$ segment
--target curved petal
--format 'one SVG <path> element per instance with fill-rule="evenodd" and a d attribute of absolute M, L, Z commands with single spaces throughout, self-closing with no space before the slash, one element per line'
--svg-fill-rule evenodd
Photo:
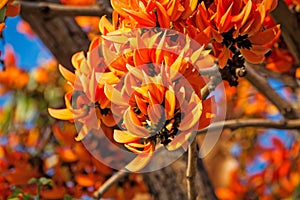
<path fill-rule="evenodd" d="M 136 172 L 140 170 L 146 166 L 150 161 L 151 157 L 152 158 L 155 147 L 153 143 L 152 145 L 148 147 L 149 148 L 145 150 L 144 153 L 139 154 L 128 164 L 127 164 L 125 168 L 129 170 L 129 171 Z"/>
<path fill-rule="evenodd" d="M 150 136 L 150 132 L 144 127 L 141 124 L 134 112 L 129 108 L 124 112 L 124 122 L 126 127 L 128 131 L 138 137 L 140 137 L 145 138 Z"/>
<path fill-rule="evenodd" d="M 180 134 L 175 136 L 175 138 L 165 147 L 170 151 L 176 150 L 181 147 L 186 151 L 188 146 L 188 141 L 192 133 L 193 132 L 189 132 L 185 131 L 187 132 L 183 132 Z"/>
<path fill-rule="evenodd" d="M 65 120 L 74 120 L 75 116 L 73 112 L 68 109 L 58 109 L 48 108 L 48 111 L 51 116 L 58 119 Z"/>
<path fill-rule="evenodd" d="M 135 136 L 131 134 L 129 134 L 131 133 L 127 131 L 115 130 L 114 131 L 113 137 L 116 142 L 121 143 L 128 143 L 137 141 L 141 138 Z"/>
<path fill-rule="evenodd" d="M 61 65 L 59 65 L 59 70 L 62 75 L 66 80 L 72 82 L 70 83 L 74 84 L 76 78 L 75 74 L 71 72 Z"/>
<path fill-rule="evenodd" d="M 172 88 L 170 87 L 169 86 L 169 90 L 166 91 L 165 96 L 165 102 L 166 118 L 168 119 L 172 118 L 174 115 L 175 110 L 176 102 L 175 94 Z"/>

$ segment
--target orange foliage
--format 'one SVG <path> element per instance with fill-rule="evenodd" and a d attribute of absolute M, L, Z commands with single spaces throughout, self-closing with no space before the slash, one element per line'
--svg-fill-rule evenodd
<path fill-rule="evenodd" d="M 273 138 L 272 141 L 274 147 L 270 148 L 262 147 L 261 146 L 258 155 L 267 165 L 262 171 L 255 174 L 246 174 L 242 175 L 240 170 L 237 168 L 231 176 L 231 181 L 227 188 L 217 188 L 216 193 L 221 200 L 238 199 L 243 199 L 253 197 L 258 197 L 261 199 L 274 199 L 274 197 L 281 199 L 289 198 L 292 197 L 294 192 L 298 186 L 300 181 L 299 166 L 299 154 L 300 146 L 299 142 L 295 140 L 290 148 L 285 147 L 282 141 L 277 138 Z M 249 159 L 248 162 L 252 162 Z"/>
<path fill-rule="evenodd" d="M 17 31 L 21 33 L 26 35 L 27 37 L 32 38 L 36 36 L 34 32 L 31 28 L 28 22 L 27 22 L 23 20 L 21 20 L 17 25 Z"/>
<path fill-rule="evenodd" d="M 296 75 L 295 73 L 296 78 L 300 79 L 300 68 L 297 68 L 296 71 Z"/>
<path fill-rule="evenodd" d="M 29 79 L 28 73 L 16 66 L 16 58 L 12 48 L 9 47 L 5 49 L 4 62 L 5 68 L 4 70 L 0 72 L 0 94 L 3 94 L 10 90 L 15 89 L 20 89 L 24 87 L 27 83 Z"/>

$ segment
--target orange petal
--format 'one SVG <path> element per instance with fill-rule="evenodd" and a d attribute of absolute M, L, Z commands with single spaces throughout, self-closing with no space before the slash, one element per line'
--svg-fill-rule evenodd
<path fill-rule="evenodd" d="M 75 80 L 76 77 L 74 73 L 71 72 L 61 65 L 59 65 L 59 70 L 62 75 L 66 80 L 72 82 L 70 83 L 74 84 Z"/>
<path fill-rule="evenodd" d="M 219 23 L 219 32 L 224 33 L 222 32 L 227 32 L 231 29 L 233 25 L 231 21 L 232 17 L 231 15 L 233 3 L 232 3 L 226 12 L 221 18 L 220 22 Z"/>
<path fill-rule="evenodd" d="M 264 60 L 265 56 L 263 55 L 258 55 L 247 49 L 243 48 L 239 50 L 241 51 L 241 53 L 247 61 L 248 61 L 254 64 L 258 64 L 262 62 Z"/>
<path fill-rule="evenodd" d="M 128 101 L 126 101 L 126 100 L 119 91 L 115 89 L 112 85 L 108 84 L 105 83 L 104 88 L 104 92 L 106 96 L 111 102 L 117 104 L 115 105 L 128 106 Z"/>
<path fill-rule="evenodd" d="M 181 133 L 178 135 L 176 135 L 174 139 L 168 144 L 166 148 L 170 151 L 172 151 L 176 150 L 180 148 L 183 148 L 185 152 L 186 151 L 188 146 L 188 141 L 191 136 L 192 132 L 193 127 L 192 129 L 191 127 L 190 131 L 186 131 Z"/>
<path fill-rule="evenodd" d="M 111 127 L 115 126 L 118 121 L 119 123 L 119 118 L 118 118 L 111 113 L 109 113 L 105 115 L 102 115 L 101 120 L 106 126 Z"/>
<path fill-rule="evenodd" d="M 136 155 L 138 156 L 134 158 L 125 168 L 129 170 L 129 171 L 136 172 L 142 169 L 149 163 L 151 158 L 152 158 L 155 146 L 154 145 L 154 144 L 149 147 L 149 148 L 144 151 L 146 152 Z"/>
<path fill-rule="evenodd" d="M 169 88 L 170 89 L 166 91 L 165 96 L 165 106 L 166 114 L 167 116 L 166 115 L 167 120 L 173 117 L 174 116 L 176 100 L 174 91 L 173 90 L 170 86 Z"/>
<path fill-rule="evenodd" d="M 156 2 L 157 13 L 158 21 L 159 23 L 161 28 L 170 28 L 170 21 L 169 16 L 168 16 L 166 11 L 164 7 L 157 1 Z"/>
<path fill-rule="evenodd" d="M 161 105 L 157 104 L 153 104 L 155 105 L 148 106 L 147 112 L 148 114 L 148 116 L 151 122 L 152 123 L 156 125 L 157 124 L 161 121 L 164 122 L 165 120 L 165 114 L 163 109 Z"/>
<path fill-rule="evenodd" d="M 184 115 L 184 116 L 182 120 L 178 129 L 183 131 L 189 129 L 195 125 L 199 120 L 203 109 L 202 104 L 198 96 L 194 93 L 193 93 L 191 97 L 191 102 L 186 105 L 189 107 L 181 108 L 185 110 Z"/>
<path fill-rule="evenodd" d="M 81 186 L 87 187 L 92 186 L 95 184 L 95 179 L 89 175 L 80 174 L 76 174 L 75 177 L 76 182 Z"/>
<path fill-rule="evenodd" d="M 185 0 L 184 3 L 184 7 L 185 9 L 181 15 L 181 19 L 185 19 L 191 16 L 192 14 L 195 10 L 197 6 L 198 2 L 197 0 Z"/>
<path fill-rule="evenodd" d="M 0 10 L 2 8 L 7 4 L 8 0 L 4 0 L 0 1 Z"/>
<path fill-rule="evenodd" d="M 6 10 L 6 16 L 11 17 L 17 16 L 20 12 L 20 7 L 21 9 L 20 5 L 14 5 L 8 4 Z"/>
<path fill-rule="evenodd" d="M 99 29 L 102 34 L 105 35 L 110 32 L 114 31 L 114 27 L 113 26 L 110 22 L 111 21 L 107 20 L 106 16 L 102 16 L 99 22 Z"/>
<path fill-rule="evenodd" d="M 252 44 L 261 45 L 266 44 L 272 41 L 280 31 L 280 25 L 276 25 L 275 27 L 268 29 L 264 31 L 262 31 L 250 37 L 249 40 L 250 40 Z"/>
<path fill-rule="evenodd" d="M 136 95 L 134 95 L 135 99 L 135 103 L 136 102 L 138 107 L 143 114 L 147 114 L 147 106 L 146 102 L 141 99 L 141 98 Z"/>
<path fill-rule="evenodd" d="M 149 131 L 144 127 L 141 124 L 141 123 L 134 112 L 129 108 L 124 112 L 124 122 L 126 127 L 128 131 L 138 137 L 149 137 L 150 135 Z"/>
<path fill-rule="evenodd" d="M 216 107 L 215 101 L 213 97 L 210 98 L 205 100 L 202 103 L 203 108 L 202 113 L 200 118 L 200 122 L 198 128 L 198 129 L 202 129 L 208 126 L 209 126 L 212 121 L 212 120 L 215 116 L 215 105 Z"/>
<path fill-rule="evenodd" d="M 128 131 L 114 130 L 114 132 L 113 137 L 116 142 L 121 143 L 128 143 L 136 141 L 140 139 L 140 138 L 133 135 L 129 132 Z"/>
<path fill-rule="evenodd" d="M 218 61 L 221 68 L 225 67 L 225 66 L 227 63 L 228 59 L 230 56 L 230 50 L 224 46 L 222 50 L 222 51 L 218 57 Z"/>
<path fill-rule="evenodd" d="M 227 188 L 216 188 L 216 191 L 215 191 L 218 198 L 222 199 L 223 200 L 229 200 L 236 199 L 236 195 L 232 192 L 233 191 Z"/>
<path fill-rule="evenodd" d="M 74 116 L 73 112 L 72 112 L 68 109 L 56 109 L 48 108 L 48 111 L 51 116 L 58 119 L 65 120 L 74 120 Z"/>
<path fill-rule="evenodd" d="M 73 65 L 75 69 L 79 70 L 81 63 L 85 58 L 84 53 L 83 51 L 79 52 L 78 52 L 74 54 L 73 55 L 71 59 L 72 65 Z"/>

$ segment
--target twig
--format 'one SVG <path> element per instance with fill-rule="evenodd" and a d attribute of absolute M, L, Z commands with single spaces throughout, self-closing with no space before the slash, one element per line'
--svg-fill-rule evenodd
<path fill-rule="evenodd" d="M 110 15 L 112 12 L 112 8 L 105 4 L 99 4 L 88 6 L 71 6 L 58 4 L 54 3 L 44 2 L 31 2 L 27 1 L 15 0 L 13 4 L 20 4 L 22 8 L 22 12 L 27 13 L 38 13 L 38 14 L 42 13 L 44 17 L 51 18 L 55 17 L 68 16 L 95 16 Z"/>
<path fill-rule="evenodd" d="M 259 64 L 253 65 L 251 63 L 251 67 L 256 71 L 257 71 L 261 72 L 263 77 L 277 79 L 281 81 L 284 85 L 293 89 L 296 89 L 298 86 L 297 80 L 295 80 L 295 78 L 288 74 L 284 73 L 276 72 L 266 68 L 267 67 L 263 64 Z"/>
<path fill-rule="evenodd" d="M 284 117 L 288 119 L 294 119 L 298 118 L 298 115 L 296 111 L 289 102 L 284 99 L 277 93 L 274 90 L 269 84 L 267 81 L 267 79 L 258 74 L 252 67 L 251 64 L 247 63 L 246 64 L 247 73 L 245 77 L 248 81 L 260 92 L 272 103 L 273 103 Z"/>
<path fill-rule="evenodd" d="M 213 65 L 213 66 L 209 68 L 201 69 L 199 71 L 199 75 L 202 76 L 214 76 L 219 73 L 219 66 L 216 64 Z"/>
<path fill-rule="evenodd" d="M 187 171 L 186 169 L 187 188 L 188 200 L 195 200 L 197 196 L 197 193 L 195 188 L 195 184 L 196 170 L 197 162 L 203 162 L 201 161 L 203 160 L 199 161 L 197 149 L 197 141 L 195 136 L 194 140 L 189 147 L 188 150 Z M 203 87 L 201 91 L 201 95 L 202 99 L 206 99 L 209 95 L 222 80 L 221 77 L 215 76 L 211 78 L 210 82 Z M 205 187 L 210 187 L 206 189 L 212 190 L 214 189 L 210 188 L 212 186 L 205 185 Z M 216 64 L 211 69 L 218 69 Z M 207 172 L 202 172 L 205 173 Z M 207 173 L 206 176 L 207 178 Z M 204 188 L 204 183 L 203 186 Z"/>
<path fill-rule="evenodd" d="M 200 130 L 196 131 L 197 134 L 202 134 L 207 133 L 208 130 L 212 131 L 215 130 L 227 128 L 234 130 L 234 129 L 246 127 L 254 127 L 267 128 L 271 128 L 285 130 L 289 130 L 293 129 L 297 130 L 300 129 L 300 119 L 293 119 L 281 121 L 275 121 L 264 119 L 235 119 L 233 120 L 228 120 L 224 122 L 216 122 L 210 125 L 210 126 Z"/>
<path fill-rule="evenodd" d="M 95 191 L 93 195 L 94 199 L 98 199 L 97 200 L 101 198 L 108 189 L 115 183 L 127 175 L 128 175 L 128 171 L 121 170 L 119 171 L 112 176 L 99 188 L 97 189 L 99 190 Z"/>
<path fill-rule="evenodd" d="M 197 194 L 195 188 L 195 179 L 196 173 L 197 155 L 197 143 L 195 138 L 194 140 L 191 144 L 188 149 L 188 153 L 187 168 L 186 172 L 187 186 L 187 192 L 188 200 L 195 200 L 197 196 Z"/>

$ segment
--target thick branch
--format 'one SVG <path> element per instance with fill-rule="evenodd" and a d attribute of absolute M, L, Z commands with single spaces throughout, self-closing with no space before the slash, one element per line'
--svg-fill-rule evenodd
<path fill-rule="evenodd" d="M 297 61 L 298 65 L 300 62 L 300 26 L 297 20 L 297 16 L 292 13 L 289 9 L 285 2 L 282 0 L 278 0 L 278 5 L 277 7 L 271 14 L 277 23 L 281 24 L 282 35 L 284 39 L 284 40 L 288 47 L 290 51 L 293 55 Z"/>
<path fill-rule="evenodd" d="M 183 158 L 181 158 L 175 162 L 171 165 L 163 168 L 161 170 L 155 171 L 149 173 L 145 173 L 143 174 L 144 180 L 147 184 L 149 188 L 149 190 L 154 200 L 186 200 L 187 198 L 185 190 L 186 185 L 185 184 L 184 179 L 185 175 L 184 172 L 186 166 L 184 161 Z"/>
<path fill-rule="evenodd" d="M 267 81 L 267 79 L 261 76 L 252 68 L 251 64 L 247 63 L 246 66 L 247 72 L 246 79 L 260 92 L 272 103 L 273 103 L 284 117 L 288 119 L 294 119 L 298 117 L 297 113 L 290 103 L 284 99 L 277 93 L 274 90 L 269 84 Z"/>
<path fill-rule="evenodd" d="M 297 130 L 300 129 L 300 119 L 293 119 L 281 121 L 274 121 L 266 119 L 236 119 L 232 120 L 228 120 L 224 122 L 216 122 L 212 124 L 208 127 L 197 131 L 197 134 L 202 134 L 207 133 L 208 130 L 211 131 L 228 128 L 233 130 L 236 129 L 246 127 L 253 127 L 268 128 L 279 129 L 284 130 L 293 129 Z"/>
<path fill-rule="evenodd" d="M 20 4 L 22 8 L 22 12 L 25 13 L 36 14 L 40 14 L 44 17 L 49 18 L 65 16 L 95 16 L 110 15 L 112 12 L 112 8 L 106 4 L 99 4 L 88 6 L 71 6 L 63 5 L 55 3 L 43 2 L 31 2 L 27 1 L 15 0 L 14 3 L 16 4 Z"/>

